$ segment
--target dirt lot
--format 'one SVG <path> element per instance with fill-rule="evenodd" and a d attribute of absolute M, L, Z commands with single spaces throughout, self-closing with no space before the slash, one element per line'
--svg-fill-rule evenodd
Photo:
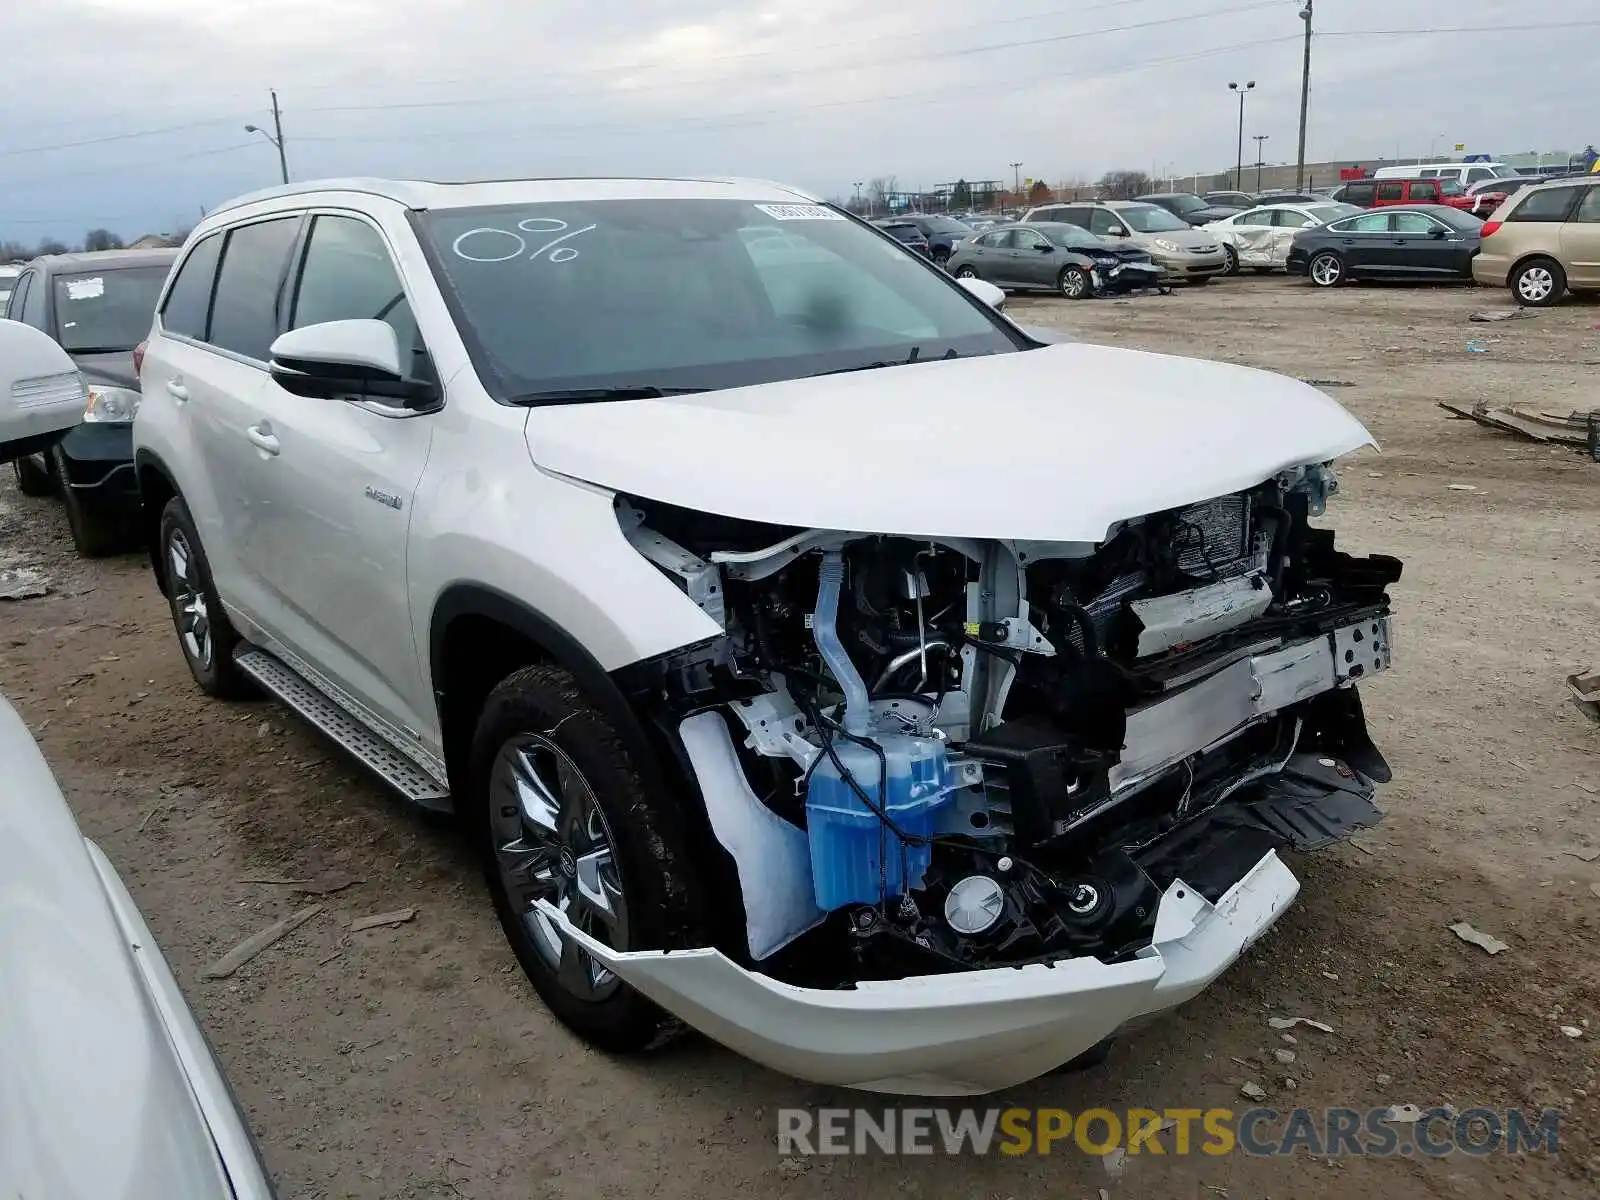
<path fill-rule="evenodd" d="M 1134 1156 L 1117 1176 L 1075 1150 L 1018 1159 L 835 1159 L 782 1163 L 774 1145 L 778 1107 L 882 1103 L 784 1079 L 696 1038 L 647 1061 L 617 1061 L 586 1049 L 548 1018 L 513 965 L 472 864 L 450 831 L 420 823 L 299 721 L 267 702 L 232 706 L 203 699 L 185 673 L 164 608 L 138 556 L 91 563 L 73 558 L 60 506 L 0 488 L 0 555 L 42 567 L 54 583 L 49 597 L 0 605 L 0 678 L 57 770 L 82 825 L 122 870 L 234 1079 L 283 1197 L 338 1197 L 794 1196 L 1084 1197 L 1184 1198 L 1593 1196 L 1600 1176 L 1600 865 L 1565 851 L 1600 846 L 1600 731 L 1564 699 L 1563 674 L 1600 658 L 1600 465 L 1444 417 L 1435 399 L 1548 396 L 1554 405 L 1592 406 L 1600 373 L 1600 304 L 1574 304 L 1506 325 L 1468 325 L 1470 310 L 1505 304 L 1503 292 L 1362 288 L 1324 294 L 1285 280 L 1240 278 L 1188 293 L 1118 302 L 1013 301 L 1016 316 L 1114 344 L 1227 359 L 1320 380 L 1369 424 L 1385 451 L 1347 460 L 1331 516 L 1348 548 L 1402 556 L 1396 670 L 1365 690 L 1368 714 L 1395 770 L 1384 824 L 1360 841 L 1296 863 L 1305 890 L 1283 922 L 1200 1000 L 1117 1045 L 1106 1067 L 1014 1088 L 1000 1103 L 1067 1107 L 1248 1107 L 1239 1086 L 1258 1082 L 1277 1108 L 1414 1104 L 1556 1107 L 1563 1113 L 1559 1156 L 1356 1159 Z M 362 882 L 326 897 L 328 910 L 226 982 L 201 982 L 198 971 L 237 940 L 305 902 L 289 888 L 245 880 L 342 874 Z M 1269 1015 L 1319 1017 L 1333 1033 L 1300 1028 L 1294 1064 L 1279 1065 Z M 1445 927 L 1464 918 L 1512 945 L 1496 958 L 1457 940 Z M 351 917 L 410 906 L 420 913 L 410 925 L 351 935 Z M 1588 1021 L 1584 1038 L 1567 1039 L 1557 1026 Z M 1488 354 L 1466 352 L 1473 335 L 1490 339 Z"/>

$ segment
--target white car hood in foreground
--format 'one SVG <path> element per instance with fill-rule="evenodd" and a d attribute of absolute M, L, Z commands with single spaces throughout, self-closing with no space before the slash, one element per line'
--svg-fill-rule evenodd
<path fill-rule="evenodd" d="M 1332 459 L 1374 441 L 1364 426 L 1330 397 L 1295 379 L 1223 363 L 1075 343 L 1022 352 L 869 370 L 667 399 L 544 406 L 530 410 L 525 432 L 534 461 L 547 470 L 619 491 L 704 512 L 788 526 L 940 537 L 1092 542 L 1103 539 L 1112 524 L 1256 485 L 1284 468 Z"/>
<path fill-rule="evenodd" d="M 119 882 L 110 868 L 83 838 L 32 738 L 9 704 L 0 697 L 0 760 L 7 768 L 0 791 L 0 1196 L 44 1200 L 222 1200 L 223 1196 L 252 1200 L 271 1195 L 243 1128 L 210 1127 L 195 1088 L 211 1076 L 209 1094 L 226 1094 L 213 1062 L 198 1061 L 192 1077 L 183 1056 L 208 1053 L 166 968 Z M 164 996 L 147 986 L 135 953 L 150 961 L 151 977 L 168 985 Z M 237 1171 L 231 1185 L 218 1146 L 228 1150 Z"/>

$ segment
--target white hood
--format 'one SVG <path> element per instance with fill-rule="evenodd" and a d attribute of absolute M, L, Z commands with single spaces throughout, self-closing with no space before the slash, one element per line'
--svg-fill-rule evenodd
<path fill-rule="evenodd" d="M 1374 441 L 1363 425 L 1330 397 L 1296 380 L 1258 370 L 1201 360 L 1075 343 L 1023 352 L 878 369 L 665 399 L 544 406 L 530 410 L 525 432 L 534 461 L 545 469 L 607 488 L 703 512 L 789 526 L 939 537 L 1095 542 L 1116 522 L 1257 485 L 1283 468 L 1332 459 Z"/>

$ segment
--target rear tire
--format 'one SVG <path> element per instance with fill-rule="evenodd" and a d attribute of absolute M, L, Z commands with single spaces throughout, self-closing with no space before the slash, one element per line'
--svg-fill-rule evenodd
<path fill-rule="evenodd" d="M 122 549 L 127 541 L 126 523 L 119 514 L 112 512 L 72 487 L 60 447 L 56 446 L 52 450 L 56 478 L 60 481 L 60 488 L 74 546 L 81 556 L 89 558 L 106 557 Z"/>
<path fill-rule="evenodd" d="M 566 671 L 548 664 L 519 669 L 491 691 L 476 725 L 470 757 L 468 823 L 504 934 L 530 982 L 556 1017 L 588 1042 L 612 1052 L 638 1052 L 665 1043 L 682 1030 L 680 1023 L 568 941 L 533 906 L 535 898 L 547 898 L 585 932 L 617 950 L 678 949 L 707 944 L 701 921 L 704 876 L 692 867 L 681 813 L 642 781 L 651 764 L 632 761 L 618 732 Z"/>
<path fill-rule="evenodd" d="M 947 264 L 951 254 L 950 250 L 940 249 L 933 252 L 931 257 L 933 262 L 941 268 L 945 268 Z"/>
<path fill-rule="evenodd" d="M 1549 307 L 1559 302 L 1566 290 L 1566 278 L 1563 268 L 1555 260 L 1547 258 L 1535 258 L 1519 266 L 1508 281 L 1511 292 L 1520 305 L 1527 307 Z"/>
<path fill-rule="evenodd" d="M 973 266 L 967 265 L 962 265 L 955 273 L 955 278 L 979 278 L 978 274 Z"/>
<path fill-rule="evenodd" d="M 1334 251 L 1322 251 L 1313 256 L 1308 264 L 1308 277 L 1314 286 L 1328 288 L 1335 287 L 1345 282 L 1346 274 L 1342 258 Z"/>
<path fill-rule="evenodd" d="M 161 515 L 157 550 L 181 652 L 196 682 L 206 694 L 225 699 L 242 699 L 255 694 L 254 685 L 235 664 L 233 656 L 240 639 L 228 619 L 215 590 L 208 564 L 192 519 L 181 497 L 172 497 Z"/>
<path fill-rule="evenodd" d="M 26 455 L 13 460 L 13 468 L 17 490 L 23 495 L 33 497 L 42 497 L 52 495 L 56 489 L 56 482 L 49 468 L 41 468 L 33 459 L 31 455 Z"/>

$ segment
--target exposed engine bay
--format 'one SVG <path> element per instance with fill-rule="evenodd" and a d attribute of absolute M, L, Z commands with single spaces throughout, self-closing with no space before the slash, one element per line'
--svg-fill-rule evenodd
<path fill-rule="evenodd" d="M 1121 962 L 1150 947 L 1160 896 L 1177 879 L 1214 902 L 1273 848 L 1314 849 L 1380 820 L 1372 793 L 1390 774 L 1367 732 L 1356 684 L 1390 665 L 1389 586 L 1401 577 L 1398 559 L 1344 555 L 1313 522 L 1337 484 L 1328 467 L 1312 464 L 1238 493 L 1119 523 L 1098 544 L 938 540 L 768 526 L 619 495 L 617 516 L 629 541 L 726 630 L 724 635 L 656 661 L 634 697 L 680 739 L 717 838 L 736 862 L 747 938 L 740 955 L 762 973 L 819 987 L 1086 956 Z"/>

